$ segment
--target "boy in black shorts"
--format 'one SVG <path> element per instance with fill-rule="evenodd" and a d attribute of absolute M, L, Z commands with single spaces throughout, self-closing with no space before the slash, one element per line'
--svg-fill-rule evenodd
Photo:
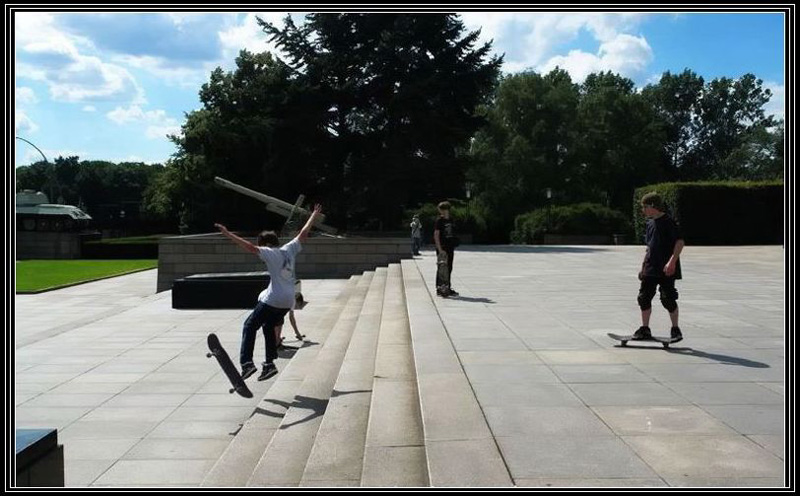
<path fill-rule="evenodd" d="M 662 198 L 657 193 L 653 192 L 643 196 L 641 203 L 643 214 L 648 218 L 645 237 L 647 249 L 639 276 L 641 283 L 637 300 L 641 310 L 642 325 L 634 334 L 633 340 L 649 339 L 651 335 L 649 324 L 652 308 L 651 303 L 658 287 L 662 304 L 669 313 L 672 326 L 670 336 L 676 342 L 682 340 L 682 334 L 678 324 L 678 293 L 675 287 L 675 281 L 682 278 L 679 256 L 684 246 L 683 236 L 679 225 L 668 215 Z"/>

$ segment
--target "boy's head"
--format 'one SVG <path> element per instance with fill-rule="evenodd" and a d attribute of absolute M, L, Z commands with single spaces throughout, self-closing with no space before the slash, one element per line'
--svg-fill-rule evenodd
<path fill-rule="evenodd" d="M 273 231 L 262 231 L 257 238 L 257 242 L 258 246 L 274 247 L 278 247 L 280 245 L 278 235 Z"/>
<path fill-rule="evenodd" d="M 641 204 L 647 215 L 647 209 L 653 209 L 660 213 L 665 212 L 665 205 L 663 200 L 659 194 L 655 192 L 651 192 L 644 195 L 641 200 Z"/>
<path fill-rule="evenodd" d="M 440 213 L 444 214 L 449 212 L 451 208 L 451 204 L 447 201 L 443 201 L 439 203 L 437 207 Z"/>

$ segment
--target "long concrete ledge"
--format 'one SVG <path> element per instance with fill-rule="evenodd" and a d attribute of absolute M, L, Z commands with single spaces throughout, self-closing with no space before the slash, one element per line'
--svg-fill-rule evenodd
<path fill-rule="evenodd" d="M 303 245 L 303 249 L 297 258 L 297 277 L 302 278 L 345 278 L 412 257 L 409 238 L 345 238 L 311 237 Z M 218 233 L 162 238 L 159 243 L 159 254 L 157 292 L 169 290 L 174 280 L 192 274 L 231 272 L 248 272 L 264 270 L 264 264 L 254 256 L 245 252 Z M 280 242 L 289 242 L 288 237 Z M 254 238 L 246 238 L 255 243 Z"/>

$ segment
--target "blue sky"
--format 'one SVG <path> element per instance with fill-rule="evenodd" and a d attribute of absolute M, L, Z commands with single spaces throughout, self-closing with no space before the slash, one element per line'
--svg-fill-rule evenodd
<path fill-rule="evenodd" d="M 279 23 L 286 13 L 273 12 L 227 13 L 14 13 L 15 64 L 15 133 L 39 147 L 51 161 L 60 156 L 78 155 L 81 160 L 138 161 L 163 164 L 176 150 L 165 134 L 179 132 L 186 113 L 199 108 L 198 91 L 215 67 L 232 70 L 239 50 L 263 51 L 272 49 L 255 22 L 256 16 Z M 664 71 L 681 72 L 688 67 L 708 81 L 720 77 L 737 78 L 748 72 L 756 75 L 775 94 L 766 111 L 782 118 L 784 114 L 784 19 L 781 13 L 646 13 L 462 12 L 461 16 L 469 30 L 481 29 L 481 41 L 493 40 L 494 53 L 505 54 L 504 72 L 513 73 L 528 69 L 546 73 L 557 65 L 569 71 L 574 81 L 581 82 L 591 71 L 610 70 L 632 79 L 639 88 L 657 81 Z M 38 151 L 16 139 L 16 167 L 41 159 Z M 302 22 L 302 14 L 295 16 L 298 24 Z"/>

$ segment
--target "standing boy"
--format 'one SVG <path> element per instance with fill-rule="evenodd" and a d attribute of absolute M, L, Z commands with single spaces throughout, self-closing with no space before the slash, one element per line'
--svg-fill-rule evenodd
<path fill-rule="evenodd" d="M 675 281 L 682 278 L 679 256 L 684 246 L 684 242 L 680 227 L 666 212 L 664 201 L 657 193 L 653 192 L 643 196 L 641 203 L 643 213 L 647 218 L 645 239 L 647 248 L 639 277 L 641 284 L 637 300 L 641 310 L 642 325 L 634 334 L 633 340 L 649 339 L 651 335 L 649 324 L 652 308 L 651 302 L 658 286 L 661 303 L 669 313 L 672 326 L 670 336 L 676 342 L 682 340 L 682 334 L 678 325 L 678 293 L 675 287 Z"/>
<path fill-rule="evenodd" d="M 446 257 L 446 266 L 437 265 L 436 283 L 437 295 L 445 297 L 452 296 L 458 296 L 457 292 L 453 290 L 450 284 L 450 278 L 453 266 L 454 249 L 459 244 L 454 232 L 454 223 L 450 216 L 450 210 L 451 206 L 449 202 L 444 201 L 439 203 L 437 207 L 440 215 L 436 221 L 434 227 L 434 240 L 437 252 L 437 257 Z"/>
<path fill-rule="evenodd" d="M 305 225 L 294 239 L 282 246 L 279 245 L 279 239 L 274 231 L 264 231 L 258 236 L 256 245 L 232 233 L 222 224 L 214 224 L 221 232 L 244 250 L 257 256 L 266 264 L 270 277 L 270 282 L 267 288 L 260 293 L 256 306 L 244 323 L 240 351 L 241 374 L 243 379 L 250 377 L 257 369 L 253 362 L 253 355 L 257 330 L 262 327 L 266 344 L 266 358 L 258 380 L 263 381 L 277 374 L 277 369 L 273 362 L 277 357 L 277 342 L 274 329 L 277 324 L 283 321 L 285 315 L 293 307 L 295 300 L 295 278 L 294 265 L 296 256 L 302 249 L 301 243 L 305 241 L 314 223 L 321 212 L 321 205 L 315 205 L 314 210 Z"/>
<path fill-rule="evenodd" d="M 422 226 L 418 215 L 415 214 L 410 225 L 411 230 L 412 244 L 412 251 L 413 255 L 420 255 L 421 241 L 421 230 Z"/>

